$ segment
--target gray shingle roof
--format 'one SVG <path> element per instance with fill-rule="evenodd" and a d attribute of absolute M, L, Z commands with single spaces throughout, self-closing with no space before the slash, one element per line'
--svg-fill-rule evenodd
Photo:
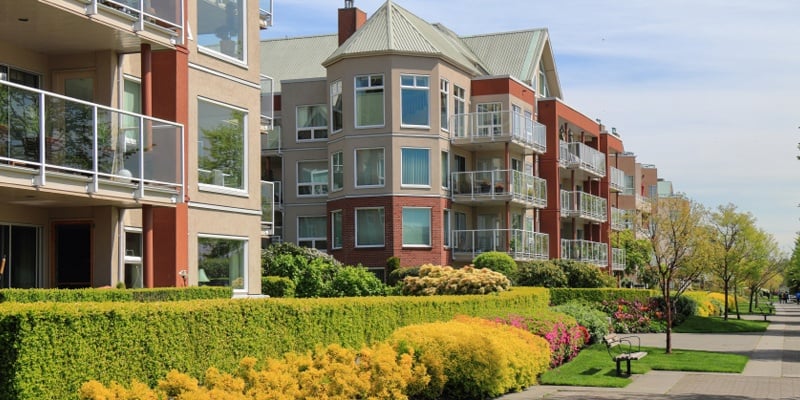
<path fill-rule="evenodd" d="M 486 65 L 491 75 L 510 75 L 530 84 L 536 75 L 537 62 L 544 48 L 548 36 L 546 28 L 522 31 L 488 34 L 464 37 L 461 38 Z"/>
<path fill-rule="evenodd" d="M 275 92 L 281 92 L 280 80 L 319 78 L 326 78 L 326 70 L 321 63 L 338 47 L 338 34 L 266 40 L 261 41 L 261 73 L 269 76 L 275 79 Z"/>

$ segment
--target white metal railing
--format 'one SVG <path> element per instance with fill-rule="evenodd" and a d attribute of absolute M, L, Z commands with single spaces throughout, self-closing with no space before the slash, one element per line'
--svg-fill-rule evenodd
<path fill-rule="evenodd" d="M 581 142 L 570 142 L 560 141 L 559 162 L 566 168 L 579 168 L 591 173 L 599 177 L 603 177 L 606 175 L 605 166 L 605 155 L 596 149 L 592 148 Z"/>
<path fill-rule="evenodd" d="M 608 169 L 610 169 L 610 179 L 609 186 L 610 184 L 610 189 L 618 192 L 622 192 L 626 189 L 625 186 L 625 172 L 612 166 Z"/>
<path fill-rule="evenodd" d="M 632 223 L 631 212 L 628 210 L 619 209 L 615 207 L 611 207 L 611 220 L 610 222 L 612 230 L 620 231 L 632 229 L 633 224 Z"/>
<path fill-rule="evenodd" d="M 452 139 L 456 142 L 470 142 L 503 141 L 512 140 L 520 142 L 538 152 L 543 154 L 546 150 L 546 127 L 529 116 L 510 111 L 493 111 L 489 112 L 480 112 L 452 115 Z"/>
<path fill-rule="evenodd" d="M 454 257 L 461 256 L 466 256 L 471 259 L 484 252 L 497 251 L 506 253 L 518 260 L 538 259 L 547 260 L 549 255 L 549 235 L 543 233 L 514 229 L 488 229 L 484 230 L 453 230 L 451 243 Z"/>
<path fill-rule="evenodd" d="M 274 25 L 274 7 L 273 0 L 268 0 L 268 8 L 260 8 L 259 10 L 260 22 L 259 20 L 260 25 L 260 29 L 266 29 Z"/>
<path fill-rule="evenodd" d="M 274 79 L 265 75 L 260 75 L 261 94 L 260 99 L 260 110 L 261 132 L 268 132 L 273 130 L 274 112 Z"/>
<path fill-rule="evenodd" d="M 89 0 L 85 10 L 87 15 L 94 15 L 101 11 L 107 11 L 126 16 L 133 20 L 133 31 L 143 31 L 147 28 L 158 31 L 168 31 L 172 37 L 171 40 L 177 44 L 182 44 L 183 40 L 184 2 L 179 0 L 163 0 L 159 1 L 143 0 Z"/>
<path fill-rule="evenodd" d="M 612 248 L 612 271 L 624 271 L 626 264 L 626 254 L 624 249 L 618 248 Z"/>
<path fill-rule="evenodd" d="M 275 185 L 273 182 L 265 181 L 261 181 L 261 217 L 262 231 L 272 231 L 274 223 L 275 203 Z"/>
<path fill-rule="evenodd" d="M 608 262 L 608 246 L 604 243 L 581 240 L 561 239 L 561 258 L 595 264 L 601 266 L 607 266 Z"/>
<path fill-rule="evenodd" d="M 468 195 L 474 198 L 478 197 L 485 198 L 506 198 L 510 196 L 514 199 L 529 203 L 534 206 L 541 207 L 546 207 L 547 201 L 546 181 L 541 178 L 514 170 L 495 170 L 491 171 L 452 172 L 452 193 L 454 197 Z"/>
<path fill-rule="evenodd" d="M 0 160 L 36 171 L 35 186 L 45 186 L 48 171 L 88 176 L 91 180 L 87 192 L 96 192 L 101 181 L 130 183 L 136 185 L 135 198 L 143 198 L 146 188 L 169 189 L 181 194 L 176 201 L 183 202 L 185 148 L 183 140 L 183 126 L 176 123 L 87 102 L 5 81 L 0 81 Z"/>
<path fill-rule="evenodd" d="M 605 222 L 607 219 L 607 200 L 601 197 L 580 191 L 571 191 L 561 190 L 561 214 L 565 217 L 580 217 L 594 220 L 600 222 Z"/>

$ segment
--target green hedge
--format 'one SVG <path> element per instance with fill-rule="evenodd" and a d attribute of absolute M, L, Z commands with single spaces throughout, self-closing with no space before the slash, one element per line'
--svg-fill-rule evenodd
<path fill-rule="evenodd" d="M 546 308 L 550 298 L 546 288 L 517 288 L 509 292 L 486 296 L 384 297 L 329 299 L 257 299 L 146 303 L 0 303 L 0 399 L 76 399 L 79 386 L 87 380 L 130 382 L 133 377 L 152 386 L 172 368 L 200 377 L 210 365 L 232 373 L 242 358 L 252 356 L 257 358 L 278 357 L 289 351 L 307 351 L 318 345 L 335 343 L 354 348 L 385 339 L 397 328 L 412 324 L 448 320 L 456 315 L 493 316 L 510 314 L 533 315 Z"/>
<path fill-rule="evenodd" d="M 84 289 L 0 289 L 0 303 L 7 302 L 23 303 L 46 302 L 72 303 L 81 302 L 149 302 L 231 298 L 233 293 L 231 287 L 215 287 L 206 286 L 202 287 L 172 288 L 137 289 L 88 288 Z"/>
<path fill-rule="evenodd" d="M 595 303 L 601 303 L 604 301 L 615 301 L 621 298 L 632 301 L 637 300 L 646 302 L 650 298 L 659 295 L 659 291 L 655 290 L 635 289 L 592 288 L 550 288 L 551 305 L 561 305 L 573 300 L 577 300 Z"/>

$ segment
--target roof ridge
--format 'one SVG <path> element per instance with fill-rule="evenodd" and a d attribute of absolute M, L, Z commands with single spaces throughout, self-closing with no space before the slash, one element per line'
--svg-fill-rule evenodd
<path fill-rule="evenodd" d="M 260 39 L 260 42 L 275 41 L 295 40 L 298 39 L 310 39 L 324 37 L 337 36 L 337 33 L 330 33 L 328 34 L 318 34 L 299 36 L 288 36 L 281 38 L 280 37 Z"/>
<path fill-rule="evenodd" d="M 480 37 L 494 36 L 503 35 L 515 34 L 524 33 L 529 33 L 539 31 L 548 31 L 548 28 L 542 27 L 543 28 L 523 29 L 511 31 L 496 32 L 481 34 L 459 36 L 460 38 L 465 39 Z"/>

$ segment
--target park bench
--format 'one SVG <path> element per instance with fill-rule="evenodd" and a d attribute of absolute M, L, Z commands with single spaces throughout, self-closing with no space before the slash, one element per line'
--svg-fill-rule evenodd
<path fill-rule="evenodd" d="M 763 309 L 762 307 L 761 314 L 765 320 L 763 321 L 767 321 L 767 317 L 775 314 L 775 309 L 773 304 L 771 303 L 767 303 Z"/>
<path fill-rule="evenodd" d="M 627 375 L 631 375 L 631 360 L 638 360 L 645 357 L 648 353 L 640 350 L 640 338 L 637 336 L 631 336 L 621 337 L 616 334 L 612 333 L 604 336 L 603 340 L 611 357 L 612 361 L 616 361 L 616 366 L 617 376 L 621 375 L 621 362 L 624 361 L 627 363 Z M 636 344 L 634 347 L 633 340 L 636 339 Z"/>

